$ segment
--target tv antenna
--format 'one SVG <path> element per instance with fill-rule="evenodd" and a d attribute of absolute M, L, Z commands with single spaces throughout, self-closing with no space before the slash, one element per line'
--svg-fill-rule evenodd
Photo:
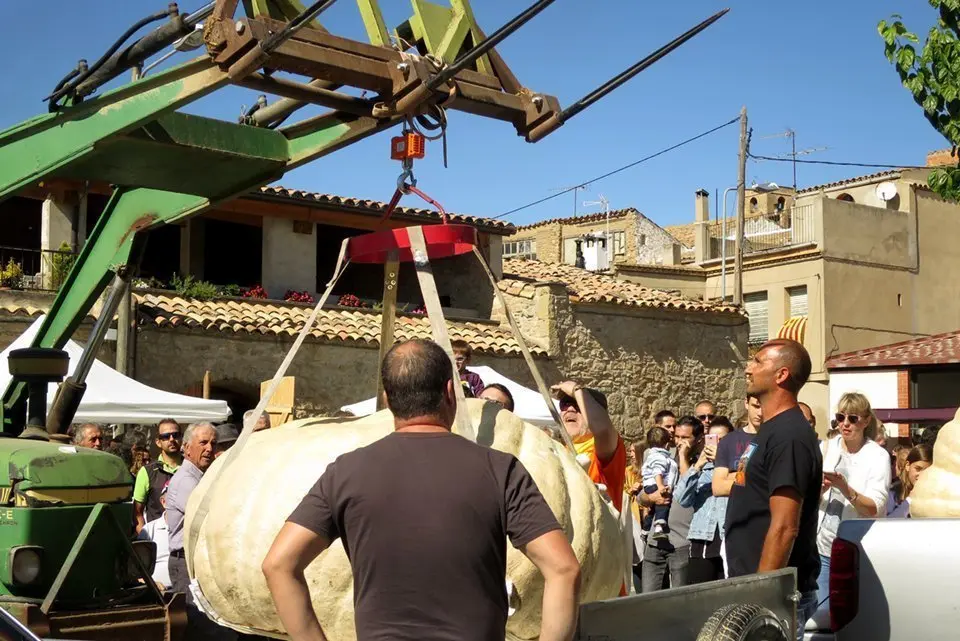
<path fill-rule="evenodd" d="M 828 147 L 809 148 L 797 151 L 796 146 L 796 131 L 788 128 L 783 132 L 762 137 L 759 139 L 790 138 L 791 142 L 791 152 L 777 155 L 776 158 L 792 158 L 793 178 L 793 188 L 795 192 L 798 184 L 797 179 L 797 157 L 827 150 Z"/>
<path fill-rule="evenodd" d="M 550 190 L 551 193 L 561 193 L 569 191 L 572 191 L 573 195 L 573 216 L 576 217 L 578 213 L 578 202 L 577 193 L 582 190 L 586 190 L 589 185 L 585 183 L 583 184 L 573 185 L 564 187 L 556 188 Z"/>
<path fill-rule="evenodd" d="M 610 233 L 610 221 L 609 200 L 602 194 L 598 194 L 598 201 L 586 201 L 582 204 L 586 207 L 598 205 L 602 206 L 605 217 L 605 241 L 608 265 L 609 266 L 612 262 L 612 237 Z"/>

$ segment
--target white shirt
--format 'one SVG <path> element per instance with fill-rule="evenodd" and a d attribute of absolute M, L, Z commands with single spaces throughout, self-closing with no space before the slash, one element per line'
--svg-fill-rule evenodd
<path fill-rule="evenodd" d="M 877 507 L 877 518 L 885 517 L 890 484 L 891 468 L 890 456 L 885 449 L 869 439 L 856 454 L 849 453 L 843 445 L 842 436 L 839 435 L 823 443 L 822 449 L 824 457 L 823 468 L 825 472 L 837 472 L 843 474 L 851 488 L 865 498 L 873 500 Z M 818 550 L 821 555 L 830 556 L 831 548 L 841 521 L 859 517 L 854 507 L 836 488 L 830 488 L 821 497 L 818 517 L 819 525 L 817 535 Z"/>
<path fill-rule="evenodd" d="M 152 577 L 154 581 L 161 584 L 167 588 L 171 588 L 171 581 L 168 568 L 169 550 L 169 537 L 168 528 L 165 518 L 162 516 L 145 524 L 138 536 L 139 539 L 151 540 L 156 544 L 157 556 Z"/>

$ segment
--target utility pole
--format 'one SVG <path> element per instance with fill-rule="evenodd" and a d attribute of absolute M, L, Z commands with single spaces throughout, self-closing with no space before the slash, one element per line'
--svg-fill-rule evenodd
<path fill-rule="evenodd" d="M 740 134 L 739 165 L 737 191 L 737 213 L 735 247 L 735 256 L 734 303 L 743 306 L 742 262 L 744 229 L 745 225 L 745 182 L 747 151 L 748 144 L 747 111 L 745 106 L 741 108 L 740 119 Z"/>

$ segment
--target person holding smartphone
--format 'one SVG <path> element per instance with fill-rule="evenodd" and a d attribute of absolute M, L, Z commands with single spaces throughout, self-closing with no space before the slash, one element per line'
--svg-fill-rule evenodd
<path fill-rule="evenodd" d="M 726 511 L 727 497 L 714 495 L 712 485 L 719 442 L 733 431 L 733 426 L 725 416 L 716 416 L 704 438 L 703 447 L 695 463 L 681 476 L 676 489 L 676 496 L 680 505 L 694 510 L 688 534 L 690 545 L 690 555 L 687 573 L 688 584 L 692 584 L 725 579 L 724 563 L 721 554 L 721 547 L 723 532 L 723 523 Z"/>
<path fill-rule="evenodd" d="M 886 450 L 873 440 L 879 422 L 874 415 L 869 402 L 862 393 L 846 393 L 839 400 L 836 420 L 841 433 L 823 443 L 823 480 L 818 518 L 817 543 L 821 565 L 818 581 L 818 593 L 825 607 L 829 607 L 829 582 L 831 549 L 840 523 L 845 520 L 857 518 L 876 518 L 886 516 L 886 507 L 891 478 L 890 457 Z"/>

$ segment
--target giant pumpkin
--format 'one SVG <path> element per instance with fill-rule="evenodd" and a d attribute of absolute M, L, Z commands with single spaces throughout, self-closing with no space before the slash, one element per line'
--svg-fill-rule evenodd
<path fill-rule="evenodd" d="M 925 517 L 960 518 L 960 409 L 954 419 L 943 426 L 938 435 L 934 448 L 934 460 L 932 466 L 923 472 L 910 495 L 910 514 L 914 517 Z"/>
<path fill-rule="evenodd" d="M 188 533 L 199 501 L 220 474 L 193 554 L 195 575 L 204 599 L 222 625 L 277 633 L 283 630 L 259 566 L 283 522 L 336 456 L 368 444 L 388 434 L 393 428 L 393 418 L 387 410 L 361 419 L 305 419 L 253 434 L 242 452 L 227 466 L 217 460 L 189 499 L 185 528 Z M 477 442 L 517 456 L 528 469 L 569 538 L 582 567 L 582 602 L 617 597 L 627 562 L 616 513 L 571 454 L 540 430 L 493 404 L 469 398 L 465 406 L 478 432 Z M 316 612 L 331 641 L 354 640 L 352 577 L 348 560 L 338 540 L 307 568 L 306 574 Z M 527 558 L 511 546 L 508 550 L 507 577 L 513 586 L 507 630 L 509 638 L 532 639 L 539 634 L 543 579 Z"/>

